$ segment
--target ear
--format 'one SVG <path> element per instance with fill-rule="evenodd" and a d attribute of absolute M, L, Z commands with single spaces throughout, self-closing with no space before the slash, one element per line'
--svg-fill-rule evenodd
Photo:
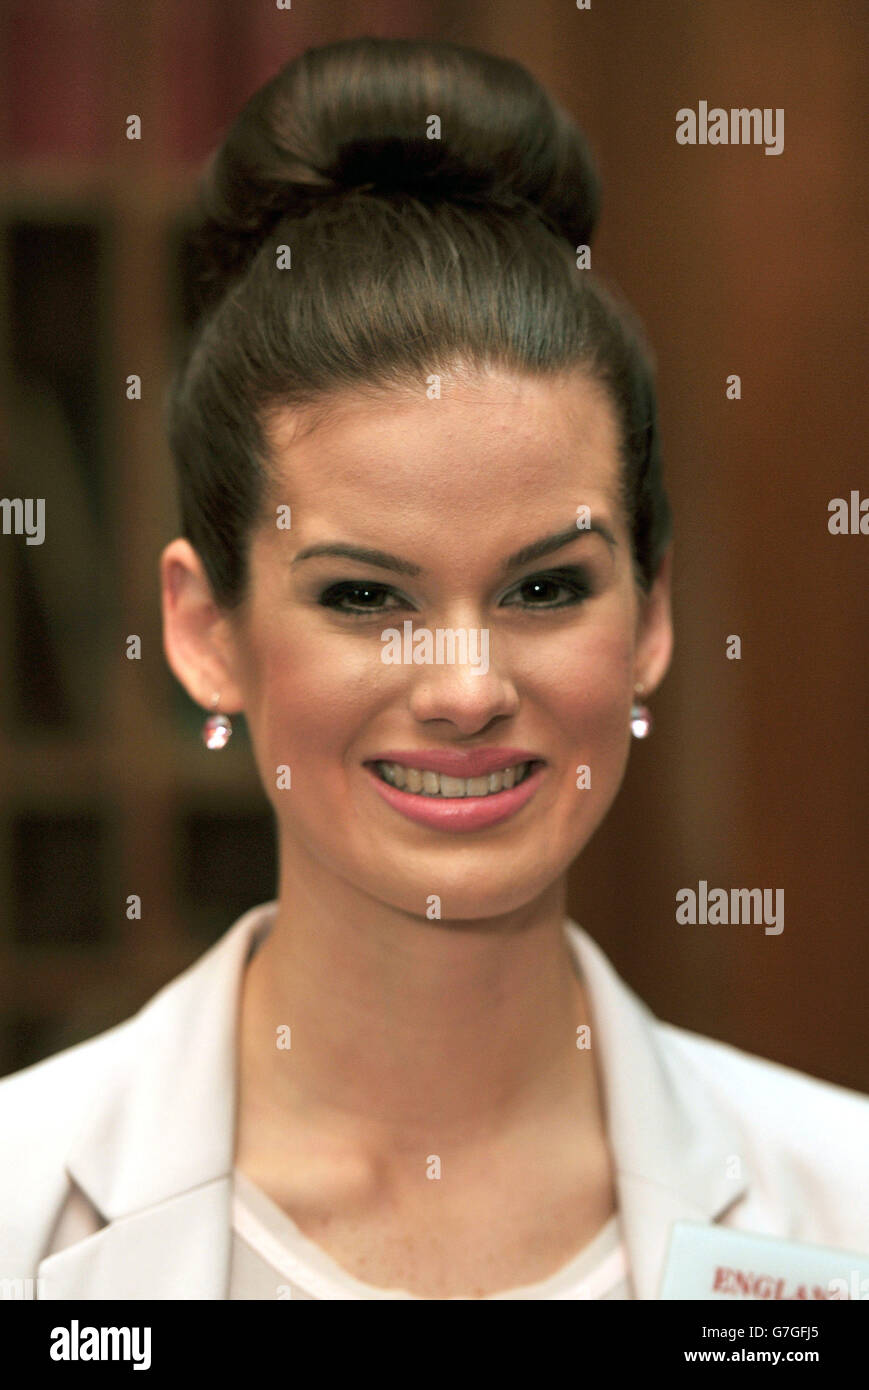
<path fill-rule="evenodd" d="M 242 706 L 242 697 L 234 675 L 237 663 L 236 648 L 229 620 L 215 602 L 204 567 L 197 553 L 187 540 L 178 537 L 163 550 L 160 563 L 163 619 L 163 647 L 169 666 L 193 700 L 207 709 L 212 709 L 214 695 L 219 694 L 221 712 L 236 713 Z"/>
<path fill-rule="evenodd" d="M 673 647 L 673 633 L 671 599 L 672 561 L 672 545 L 661 561 L 658 573 L 648 594 L 642 598 L 637 623 L 637 636 L 634 675 L 635 683 L 643 686 L 643 696 L 650 695 L 660 684 L 669 668 Z"/>

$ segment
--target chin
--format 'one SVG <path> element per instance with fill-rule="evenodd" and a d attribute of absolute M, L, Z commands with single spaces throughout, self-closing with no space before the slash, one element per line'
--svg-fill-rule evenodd
<path fill-rule="evenodd" d="M 395 908 L 420 919 L 447 925 L 452 921 L 473 922 L 509 915 L 524 910 L 550 890 L 566 872 L 573 856 L 556 861 L 552 858 L 550 845 L 546 861 L 530 855 L 528 864 L 518 863 L 515 853 L 498 865 L 498 856 L 491 851 L 479 850 L 474 854 L 468 849 L 461 862 L 454 856 L 439 865 L 432 863 L 410 878 L 402 873 L 403 883 L 395 876 L 391 885 L 379 879 L 374 895 Z"/>

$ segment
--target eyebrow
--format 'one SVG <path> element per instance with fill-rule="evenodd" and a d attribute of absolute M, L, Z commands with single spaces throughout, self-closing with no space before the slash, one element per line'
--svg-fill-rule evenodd
<path fill-rule="evenodd" d="M 323 556 L 333 556 L 346 558 L 409 576 L 418 576 L 423 573 L 422 567 L 402 558 L 379 550 L 338 542 L 312 545 L 299 552 L 291 562 L 294 566 L 307 559 Z M 525 546 L 507 558 L 502 567 L 502 573 L 506 574 L 521 566 L 558 550 L 584 536 L 594 533 L 601 535 L 611 549 L 615 549 L 618 544 L 611 530 L 605 523 L 591 519 L 586 527 L 578 528 L 575 523 L 561 531 L 542 538 Z"/>

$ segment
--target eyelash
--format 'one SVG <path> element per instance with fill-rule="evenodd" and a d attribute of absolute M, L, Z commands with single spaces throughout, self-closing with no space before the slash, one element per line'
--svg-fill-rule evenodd
<path fill-rule="evenodd" d="M 583 572 L 571 569 L 551 571 L 528 576 L 515 586 L 513 592 L 531 584 L 554 583 L 568 590 L 572 596 L 565 601 L 513 605 L 541 611 L 556 611 L 581 603 L 591 595 L 592 589 Z M 347 594 L 362 591 L 380 596 L 396 593 L 390 586 L 376 582 L 360 581 L 340 581 L 329 586 L 320 593 L 317 601 L 321 605 L 352 617 L 362 618 L 398 610 L 380 606 L 358 607 L 344 607 L 341 602 Z"/>

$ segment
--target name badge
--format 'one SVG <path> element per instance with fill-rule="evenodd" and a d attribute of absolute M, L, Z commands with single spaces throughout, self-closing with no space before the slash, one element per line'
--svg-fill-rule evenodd
<path fill-rule="evenodd" d="M 869 1256 L 817 1245 L 802 1243 L 701 1223 L 679 1221 L 673 1225 L 659 1298 L 663 1300 L 869 1300 Z"/>

